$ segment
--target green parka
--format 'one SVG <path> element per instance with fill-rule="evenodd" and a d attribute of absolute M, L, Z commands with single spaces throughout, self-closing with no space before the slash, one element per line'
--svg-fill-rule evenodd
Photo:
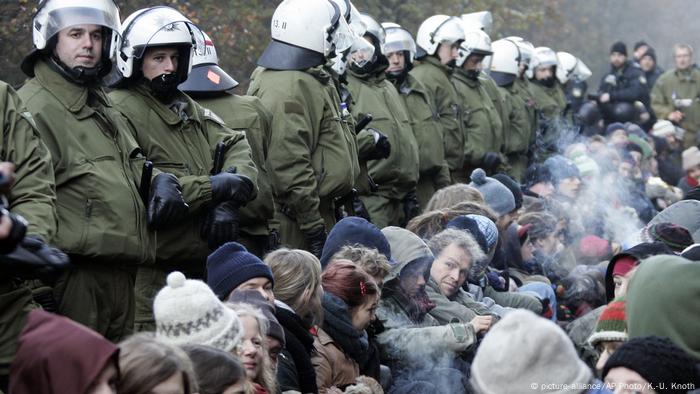
<path fill-rule="evenodd" d="M 700 130 L 700 101 L 698 98 L 700 95 L 700 71 L 696 68 L 691 68 L 690 70 L 682 71 L 675 69 L 667 71 L 658 78 L 651 92 L 651 104 L 656 116 L 660 119 L 666 119 L 669 114 L 677 109 L 676 103 L 681 104 L 686 104 L 681 101 L 674 102 L 674 100 L 690 99 L 690 106 L 678 106 L 678 109 L 683 112 L 684 118 L 679 125 L 687 131 L 684 137 L 684 147 L 688 148 L 697 144 L 697 134 Z"/>

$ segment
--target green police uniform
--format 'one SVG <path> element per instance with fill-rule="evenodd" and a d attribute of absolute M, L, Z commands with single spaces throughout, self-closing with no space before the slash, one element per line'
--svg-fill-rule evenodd
<path fill-rule="evenodd" d="M 274 206 L 268 172 L 265 163 L 268 152 L 271 129 L 272 116 L 257 97 L 236 95 L 227 93 L 220 95 L 195 100 L 221 117 L 229 128 L 236 130 L 245 130 L 247 140 L 251 147 L 253 160 L 258 170 L 257 178 L 258 192 L 257 197 L 240 209 L 240 234 L 238 242 L 242 244 L 251 252 L 262 258 L 266 252 L 268 237 L 270 232 L 269 221 L 273 218 Z"/>
<path fill-rule="evenodd" d="M 15 180 L 8 195 L 9 210 L 24 217 L 28 222 L 27 234 L 43 237 L 46 242 L 50 242 L 55 234 L 57 226 L 55 204 L 56 199 L 54 174 L 50 153 L 40 138 L 31 115 L 24 107 L 15 91 L 8 85 L 0 80 L 0 123 L 3 133 L 0 143 L 0 161 L 8 161 L 15 164 Z M 6 383 L 9 375 L 9 366 L 16 352 L 17 340 L 26 320 L 27 313 L 38 306 L 33 303 L 31 291 L 20 283 L 13 280 L 7 273 L 0 270 L 0 387 Z"/>
<path fill-rule="evenodd" d="M 376 193 L 362 195 L 361 198 L 367 209 L 374 224 L 381 228 L 392 225 L 399 226 L 404 218 L 403 201 L 406 194 L 414 190 L 417 184 L 419 167 L 418 149 L 407 110 L 399 94 L 393 85 L 387 80 L 383 70 L 374 73 L 361 75 L 349 70 L 347 76 L 349 89 L 354 99 L 352 113 L 358 120 L 370 112 L 374 117 L 370 125 L 386 136 L 391 144 L 391 153 L 387 159 L 371 160 L 367 162 L 369 174 L 378 185 L 378 189 Z M 373 133 L 366 129 L 357 134 L 358 151 L 371 150 L 375 143 Z"/>
<path fill-rule="evenodd" d="M 700 70 L 694 67 L 686 71 L 681 71 L 676 69 L 667 71 L 658 78 L 651 92 L 651 104 L 656 116 L 660 119 L 666 119 L 669 114 L 677 109 L 684 113 L 684 117 L 679 126 L 686 130 L 684 137 L 684 149 L 698 144 L 698 133 L 700 129 L 700 88 Z"/>
<path fill-rule="evenodd" d="M 460 96 L 464 110 L 463 122 L 465 133 L 463 148 L 464 159 L 464 165 L 458 177 L 461 181 L 466 182 L 473 169 L 477 168 L 482 166 L 484 157 L 487 152 L 500 153 L 504 138 L 503 127 L 499 114 L 481 79 L 474 80 L 467 77 L 466 71 L 460 68 L 455 70 L 452 80 Z M 505 163 L 505 156 L 501 155 L 503 163 Z"/>
<path fill-rule="evenodd" d="M 451 181 L 448 164 L 445 159 L 444 140 L 443 130 L 439 115 L 435 106 L 435 101 L 428 91 L 410 72 L 403 81 L 396 87 L 408 111 L 414 136 L 418 145 L 419 159 L 419 178 L 416 188 L 416 192 L 419 202 L 424 206 L 436 191 L 449 185 Z"/>
<path fill-rule="evenodd" d="M 557 145 L 561 136 L 560 129 L 562 125 L 564 112 L 566 105 L 566 100 L 564 94 L 558 83 L 551 87 L 546 87 L 537 83 L 531 83 L 530 87 L 538 109 L 539 121 L 535 144 L 536 146 L 535 153 L 539 161 L 542 161 L 557 151 Z"/>
<path fill-rule="evenodd" d="M 410 73 L 426 88 L 430 96 L 434 98 L 435 104 L 443 130 L 445 157 L 451 173 L 458 174 L 462 171 L 464 160 L 464 133 L 461 119 L 462 115 L 461 100 L 456 90 L 450 81 L 450 69 L 433 56 L 425 56 L 418 61 Z"/>
<path fill-rule="evenodd" d="M 531 126 L 526 102 L 517 93 L 515 85 L 511 85 L 499 88 L 505 99 L 505 110 L 508 117 L 508 126 L 505 141 L 505 152 L 510 169 L 509 174 L 515 179 L 520 181 L 528 165 L 528 154 L 531 138 Z"/>
<path fill-rule="evenodd" d="M 335 224 L 334 200 L 349 195 L 359 174 L 358 154 L 355 137 L 346 126 L 341 110 L 340 99 L 331 75 L 321 65 L 301 71 L 280 71 L 258 68 L 253 74 L 248 93 L 257 96 L 272 114 L 272 131 L 266 164 L 269 173 L 275 204 L 275 213 L 273 226 L 279 229 L 282 244 L 292 247 L 308 249 L 309 245 L 303 233 L 323 225 L 328 230 Z"/>
<path fill-rule="evenodd" d="M 116 108 L 126 116 L 133 125 L 134 137 L 148 159 L 152 161 L 155 169 L 175 175 L 182 187 L 182 194 L 189 207 L 188 217 L 182 222 L 157 232 L 156 266 L 139 267 L 135 284 L 136 303 L 135 329 L 140 331 L 155 329 L 155 322 L 152 312 L 153 298 L 164 285 L 166 273 L 175 270 L 184 270 L 192 277 L 204 277 L 206 258 L 210 252 L 206 240 L 200 236 L 202 221 L 211 205 L 212 191 L 210 178 L 216 146 L 220 141 L 226 145 L 223 169 L 235 167 L 238 174 L 246 176 L 255 184 L 257 171 L 252 161 L 252 154 L 244 132 L 229 130 L 215 113 L 202 107 L 183 93 L 178 93 L 170 105 L 164 104 L 152 95 L 144 83 L 128 88 L 113 91 L 110 96 Z"/>
<path fill-rule="evenodd" d="M 138 183 L 145 158 L 132 135 L 128 121 L 113 108 L 110 100 L 101 88 L 90 88 L 70 82 L 42 60 L 34 65 L 35 76 L 18 92 L 35 120 L 42 138 L 50 151 L 55 174 L 57 200 L 58 230 L 52 244 L 68 253 L 75 268 L 61 277 L 55 285 L 55 294 L 59 302 L 59 312 L 95 330 L 112 340 L 118 340 L 130 334 L 133 325 L 134 307 L 133 285 L 136 267 L 143 264 L 152 264 L 155 259 L 155 244 L 146 228 L 146 210 L 138 192 Z"/>

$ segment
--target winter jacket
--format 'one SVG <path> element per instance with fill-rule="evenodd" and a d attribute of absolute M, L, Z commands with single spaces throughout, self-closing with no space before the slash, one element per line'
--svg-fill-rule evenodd
<path fill-rule="evenodd" d="M 203 263 L 210 251 L 205 240 L 200 235 L 202 221 L 211 207 L 212 190 L 210 179 L 216 147 L 220 141 L 226 144 L 223 171 L 235 167 L 237 173 L 246 176 L 255 184 L 257 177 L 257 171 L 252 160 L 251 149 L 244 132 L 231 130 L 224 125 L 223 120 L 210 110 L 202 107 L 184 93 L 179 93 L 173 101 L 184 107 L 176 112 L 153 96 L 144 83 L 130 88 L 115 90 L 109 94 L 116 108 L 126 116 L 133 125 L 134 137 L 148 159 L 152 161 L 155 169 L 174 174 L 182 187 L 183 197 L 189 206 L 188 218 L 166 229 L 158 231 L 157 242 L 157 262 L 176 265 L 183 263 Z"/>
<path fill-rule="evenodd" d="M 152 263 L 155 259 L 155 241 L 146 228 L 146 211 L 138 190 L 145 156 L 134 138 L 128 120 L 113 107 L 111 101 L 101 88 L 89 88 L 69 82 L 42 60 L 34 64 L 35 77 L 29 80 L 18 93 L 33 116 L 42 139 L 50 151 L 55 175 L 57 200 L 58 230 L 54 239 L 55 246 L 72 255 L 94 262 L 119 266 Z"/>
<path fill-rule="evenodd" d="M 440 291 L 437 283 L 431 278 L 426 286 L 426 291 L 430 299 L 437 305 L 428 313 L 440 324 L 448 324 L 457 321 L 457 322 L 468 323 L 475 317 L 479 315 L 493 315 L 487 306 L 474 300 L 469 293 L 460 288 L 454 296 L 450 298 L 445 297 Z"/>
<path fill-rule="evenodd" d="M 664 222 L 668 222 L 685 227 L 690 233 L 695 243 L 700 243 L 700 201 L 692 200 L 682 200 L 668 207 L 655 216 L 648 224 L 651 225 Z"/>
<path fill-rule="evenodd" d="M 611 67 L 608 73 L 602 77 L 599 87 L 599 93 L 609 93 L 611 102 L 624 102 L 633 103 L 640 100 L 648 109 L 650 107 L 649 88 L 645 75 L 637 63 L 632 60 L 628 60 L 619 68 Z"/>
<path fill-rule="evenodd" d="M 410 74 L 416 78 L 427 90 L 429 94 L 435 101 L 435 105 L 443 130 L 445 158 L 451 171 L 461 170 L 464 160 L 464 133 L 461 119 L 462 115 L 461 101 L 456 90 L 450 81 L 450 69 L 433 56 L 425 56 L 416 63 Z"/>
<path fill-rule="evenodd" d="M 580 358 L 594 370 L 598 357 L 598 351 L 587 341 L 594 332 L 597 322 L 606 306 L 606 304 L 595 309 L 572 321 L 566 325 L 565 330 L 572 341 Z"/>
<path fill-rule="evenodd" d="M 674 111 L 679 110 L 685 115 L 679 126 L 686 130 L 684 137 L 684 149 L 698 144 L 697 138 L 697 134 L 700 129 L 700 100 L 697 99 L 700 95 L 700 70 L 692 67 L 690 70 L 682 71 L 675 69 L 670 70 L 661 75 L 651 91 L 651 104 L 656 114 L 659 119 L 666 119 L 669 114 Z"/>
<path fill-rule="evenodd" d="M 657 66 L 655 66 L 652 70 L 645 72 L 644 73 L 650 90 L 652 90 L 660 76 L 663 75 L 664 71 L 663 69 Z"/>
<path fill-rule="evenodd" d="M 504 101 L 508 127 L 504 129 L 505 146 L 504 153 L 509 156 L 514 155 L 526 157 L 528 153 L 531 137 L 532 130 L 525 101 L 518 95 L 514 84 L 507 87 L 501 87 L 500 90 L 505 99 Z M 521 174 L 517 174 L 516 179 L 520 179 Z"/>
<path fill-rule="evenodd" d="M 359 366 L 357 362 L 344 353 L 334 342 L 333 338 L 320 327 L 314 339 L 314 347 L 315 351 L 311 359 L 316 373 L 316 381 L 319 388 L 319 393 L 325 393 L 328 388 L 332 386 L 342 386 L 354 383 L 356 377 L 360 376 Z"/>
<path fill-rule="evenodd" d="M 314 348 L 314 340 L 307 327 L 305 327 L 300 317 L 280 301 L 275 301 L 276 307 L 275 316 L 284 329 L 285 337 L 285 347 L 280 355 L 280 359 L 277 371 L 277 381 L 282 392 L 293 390 L 305 394 L 318 392 L 314 367 L 310 359 Z"/>
<path fill-rule="evenodd" d="M 547 121 L 552 121 L 562 116 L 566 107 L 566 100 L 563 92 L 560 86 L 557 84 L 551 87 L 547 87 L 535 82 L 529 84 L 539 112 Z"/>
<path fill-rule="evenodd" d="M 530 146 L 533 142 L 535 137 L 535 130 L 537 130 L 538 124 L 538 113 L 539 111 L 535 97 L 533 92 L 532 85 L 528 79 L 524 78 L 516 78 L 512 86 L 512 93 L 520 99 L 524 104 L 526 109 L 527 117 L 530 127 Z"/>

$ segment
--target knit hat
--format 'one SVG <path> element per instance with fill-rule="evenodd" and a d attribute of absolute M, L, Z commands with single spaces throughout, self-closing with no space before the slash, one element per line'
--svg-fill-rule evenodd
<path fill-rule="evenodd" d="M 580 173 L 578 169 L 575 164 L 565 157 L 560 155 L 556 155 L 558 156 L 553 156 L 545 160 L 544 164 L 548 166 L 553 176 L 554 183 L 555 185 L 559 184 L 562 180 L 569 178 L 576 177 L 580 177 Z"/>
<path fill-rule="evenodd" d="M 618 348 L 610 357 L 603 368 L 602 376 L 606 377 L 611 370 L 617 367 L 624 367 L 636 372 L 648 382 L 656 392 L 671 393 L 684 393 L 688 391 L 687 386 L 693 385 L 698 388 L 698 372 L 695 366 L 696 361 L 667 338 L 658 336 L 649 336 L 645 337 L 633 338 Z M 682 389 L 683 385 L 687 388 Z"/>
<path fill-rule="evenodd" d="M 571 341 L 563 330 L 550 320 L 538 316 L 529 310 L 518 309 L 509 313 L 487 333 L 477 351 L 471 367 L 471 384 L 476 393 L 483 394 L 522 393 L 531 392 L 533 383 L 539 384 L 540 393 L 569 393 L 586 391 L 583 387 L 577 391 L 566 390 L 573 384 L 585 385 L 591 381 L 593 375 L 584 362 L 580 360 Z"/>
<path fill-rule="evenodd" d="M 634 49 L 635 51 L 641 47 L 644 46 L 646 46 L 650 48 L 648 43 L 643 40 L 640 40 L 634 44 Z"/>
<path fill-rule="evenodd" d="M 384 256 L 393 264 L 391 253 L 391 249 L 389 243 L 378 227 L 372 223 L 360 217 L 346 217 L 335 224 L 329 233 L 320 259 L 321 265 L 325 268 L 332 256 L 341 250 L 343 246 L 358 244 L 366 248 L 375 249 Z"/>
<path fill-rule="evenodd" d="M 528 167 L 525 172 L 523 176 L 523 187 L 528 189 L 534 185 L 543 182 L 553 182 L 553 178 L 551 172 L 548 167 L 542 164 L 535 163 Z"/>
<path fill-rule="evenodd" d="M 493 178 L 487 177 L 483 169 L 477 168 L 472 172 L 471 177 L 472 182 L 469 185 L 479 190 L 482 194 L 488 206 L 494 210 L 499 216 L 503 216 L 516 209 L 515 199 L 511 191 L 499 181 Z"/>
<path fill-rule="evenodd" d="M 254 278 L 268 278 L 274 287 L 274 278 L 269 267 L 256 256 L 248 252 L 244 246 L 235 242 L 228 242 L 220 247 L 207 257 L 207 282 L 219 299 L 223 300 L 227 298 L 231 292 L 244 282 Z"/>
<path fill-rule="evenodd" d="M 591 346 L 595 347 L 599 342 L 612 341 L 626 342 L 628 338 L 625 311 L 625 303 L 624 299 L 619 299 L 611 302 L 605 307 L 597 322 L 594 332 L 588 340 Z"/>
<path fill-rule="evenodd" d="M 615 122 L 608 125 L 605 130 L 605 136 L 609 136 L 613 133 L 618 130 L 624 130 L 626 134 L 627 132 L 623 123 Z"/>
<path fill-rule="evenodd" d="M 682 161 L 683 171 L 687 171 L 693 167 L 700 165 L 700 151 L 697 146 L 693 146 L 683 151 L 682 156 Z"/>
<path fill-rule="evenodd" d="M 616 41 L 612 46 L 610 50 L 610 53 L 618 53 L 627 56 L 627 49 L 625 43 L 624 43 L 620 41 Z"/>
<path fill-rule="evenodd" d="M 446 228 L 453 228 L 469 232 L 477 242 L 484 253 L 488 253 L 489 249 L 489 244 L 481 230 L 476 220 L 465 215 L 461 215 L 456 217 L 451 220 L 446 224 Z"/>
<path fill-rule="evenodd" d="M 633 122 L 624 122 L 624 127 L 629 137 L 636 136 L 642 139 L 646 138 L 647 137 L 647 133 L 637 124 Z"/>
<path fill-rule="evenodd" d="M 197 280 L 187 280 L 182 273 L 177 271 L 169 274 L 167 278 L 167 285 L 159 291 L 155 298 L 153 308 L 156 325 L 156 337 L 171 345 L 199 344 L 211 346 L 229 352 L 239 343 L 243 335 L 243 331 L 240 320 L 234 311 L 224 305 L 204 282 Z"/>
<path fill-rule="evenodd" d="M 689 246 L 694 243 L 693 239 L 688 230 L 682 226 L 666 222 L 646 226 L 642 232 L 642 240 L 645 242 L 661 242 L 665 244 L 675 252 L 679 253 Z"/>
<path fill-rule="evenodd" d="M 493 178 L 499 181 L 510 190 L 514 197 L 516 209 L 521 209 L 523 201 L 523 196 L 520 185 L 512 178 L 505 174 L 499 173 L 494 175 L 493 174 Z"/>
<path fill-rule="evenodd" d="M 247 303 L 259 309 L 267 319 L 269 323 L 269 327 L 266 335 L 277 339 L 282 344 L 283 348 L 285 344 L 285 336 L 283 328 L 275 316 L 275 309 L 257 290 L 247 289 L 236 289 L 231 295 L 229 301 L 233 303 Z"/>
<path fill-rule="evenodd" d="M 600 173 L 600 169 L 597 163 L 590 157 L 586 155 L 577 155 L 573 160 L 573 162 L 576 166 L 583 177 L 596 176 Z"/>
<path fill-rule="evenodd" d="M 656 64 L 657 60 L 657 58 L 655 50 L 653 48 L 649 48 L 640 58 L 640 60 L 645 57 L 647 56 L 651 57 L 655 64 Z"/>
<path fill-rule="evenodd" d="M 628 138 L 629 138 L 630 143 L 639 148 L 639 150 L 642 155 L 643 160 L 650 159 L 653 154 L 653 149 L 649 143 L 644 139 L 640 137 L 635 134 L 630 134 Z"/>
<path fill-rule="evenodd" d="M 594 259 L 598 259 L 595 261 L 600 261 L 610 256 L 612 252 L 611 245 L 607 240 L 601 238 L 594 235 L 587 235 L 582 238 L 579 244 L 579 251 L 582 256 Z"/>
<path fill-rule="evenodd" d="M 498 230 L 494 222 L 488 218 L 484 216 L 475 214 L 470 214 L 465 216 L 474 220 L 477 222 L 480 231 L 486 239 L 489 250 L 495 246 L 498 241 L 499 235 Z"/>
<path fill-rule="evenodd" d="M 676 136 L 676 128 L 671 121 L 665 120 L 658 120 L 654 125 L 651 131 L 651 135 L 655 137 L 661 138 L 665 138 L 669 136 Z"/>

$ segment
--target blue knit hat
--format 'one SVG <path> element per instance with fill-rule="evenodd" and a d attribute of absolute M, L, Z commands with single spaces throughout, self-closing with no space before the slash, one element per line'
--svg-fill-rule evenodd
<path fill-rule="evenodd" d="M 610 124 L 606 127 L 605 134 L 607 136 L 609 136 L 614 132 L 618 130 L 624 130 L 627 134 L 627 131 L 624 124 L 623 124 L 619 122 L 615 122 Z"/>
<path fill-rule="evenodd" d="M 494 247 L 498 241 L 499 235 L 498 230 L 494 222 L 490 219 L 482 215 L 470 214 L 465 216 L 474 220 L 478 225 L 480 231 L 483 235 L 487 242 L 488 250 Z"/>
<path fill-rule="evenodd" d="M 326 267 L 333 255 L 342 249 L 343 246 L 359 244 L 360 246 L 372 249 L 376 249 L 389 260 L 390 264 L 394 264 L 391 254 L 391 249 L 389 243 L 384 235 L 378 227 L 364 219 L 359 217 L 346 217 L 336 223 L 329 233 L 322 252 L 320 260 L 322 267 Z"/>
<path fill-rule="evenodd" d="M 572 161 L 561 155 L 557 155 L 546 159 L 544 163 L 549 169 L 553 177 L 553 184 L 558 185 L 562 180 L 573 177 L 581 177 L 579 169 Z"/>
<path fill-rule="evenodd" d="M 260 277 L 269 279 L 274 287 L 274 278 L 269 267 L 256 256 L 248 252 L 245 247 L 238 243 L 234 242 L 228 242 L 220 247 L 207 257 L 207 283 L 219 299 L 223 300 L 229 296 L 229 294 L 241 284 L 251 279 Z"/>
<path fill-rule="evenodd" d="M 453 228 L 469 232 L 473 237 L 479 245 L 483 252 L 486 254 L 489 252 L 489 245 L 487 240 L 480 228 L 476 220 L 465 215 L 461 215 L 456 217 L 451 220 L 446 224 L 446 228 Z"/>
<path fill-rule="evenodd" d="M 477 168 L 472 172 L 471 177 L 472 182 L 469 185 L 479 190 L 484 197 L 484 199 L 488 206 L 496 212 L 500 217 L 516 209 L 515 199 L 512 192 L 505 186 L 497 180 L 486 176 L 486 174 L 483 169 Z"/>

